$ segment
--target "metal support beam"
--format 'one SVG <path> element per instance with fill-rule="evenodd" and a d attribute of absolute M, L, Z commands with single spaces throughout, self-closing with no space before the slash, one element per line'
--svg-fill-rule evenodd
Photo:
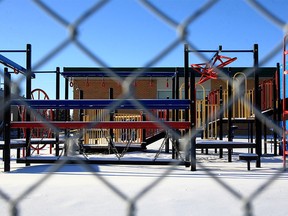
<path fill-rule="evenodd" d="M 254 61 L 254 77 L 255 97 L 255 106 L 258 111 L 261 111 L 261 90 L 259 86 L 259 56 L 258 52 L 259 52 L 258 48 L 258 44 L 254 44 L 254 51 L 253 55 Z M 256 141 L 256 153 L 259 156 L 257 161 L 256 162 L 256 167 L 261 167 L 262 146 L 262 128 L 261 117 L 257 115 L 255 115 L 255 121 L 256 135 L 255 139 L 256 137 L 255 143 Z"/>
<path fill-rule="evenodd" d="M 26 99 L 31 99 L 31 95 L 32 81 L 31 83 L 32 75 L 31 71 L 32 67 L 32 59 L 31 55 L 32 51 L 31 48 L 32 48 L 30 44 L 27 44 L 26 51 Z M 26 131 L 26 145 L 27 143 L 26 151 L 26 155 L 27 157 L 31 156 L 30 147 L 31 149 L 31 129 L 27 128 Z M 31 118 L 31 114 L 29 109 L 27 109 L 26 112 L 26 121 L 28 121 L 29 122 Z M 26 166 L 30 166 L 30 163 L 26 163 Z"/>
<path fill-rule="evenodd" d="M 191 126 L 190 133 L 190 158 L 191 164 L 190 162 L 191 170 L 192 171 L 196 171 L 196 134 L 197 136 L 196 129 L 197 131 L 196 124 L 196 98 L 195 79 L 195 75 L 194 70 L 191 74 L 190 72 L 190 102 L 191 100 L 190 108 L 190 122 Z M 194 136 L 193 134 L 194 132 Z"/>
<path fill-rule="evenodd" d="M 56 69 L 56 100 L 59 100 L 60 98 L 60 69 L 58 66 Z M 55 133 L 56 142 L 55 155 L 58 156 L 60 155 L 59 140 L 59 130 L 56 130 Z M 60 110 L 58 109 L 55 110 L 56 116 L 55 121 L 59 121 L 59 118 Z"/>
<path fill-rule="evenodd" d="M 4 68 L 4 114 L 3 118 L 4 122 L 4 155 L 3 153 L 4 161 L 4 172 L 9 172 L 10 170 L 10 133 L 11 115 L 11 108 L 10 104 L 11 96 L 11 87 L 10 89 L 11 83 L 11 76 L 8 71 L 8 68 Z"/>

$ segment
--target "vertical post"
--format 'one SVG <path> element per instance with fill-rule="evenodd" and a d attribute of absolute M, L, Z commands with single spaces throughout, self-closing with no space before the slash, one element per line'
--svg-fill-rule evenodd
<path fill-rule="evenodd" d="M 66 145 L 68 145 L 67 141 L 70 135 L 70 133 L 69 129 L 65 129 L 65 137 L 64 152 L 64 156 L 67 156 L 67 150 L 68 146 Z M 64 95 L 66 101 L 67 99 L 68 101 L 69 95 L 69 82 L 68 78 L 65 78 L 65 94 L 64 92 L 65 96 Z M 69 109 L 65 109 L 65 122 L 70 121 L 70 111 Z"/>
<path fill-rule="evenodd" d="M 191 164 L 190 162 L 191 167 L 191 171 L 196 171 L 196 137 L 197 133 L 194 134 L 196 135 L 192 135 L 194 130 L 195 133 L 197 129 L 196 126 L 196 98 L 195 79 L 195 74 L 193 70 L 190 74 L 190 128 L 190 134 L 191 138 L 190 142 L 190 158 Z"/>
<path fill-rule="evenodd" d="M 223 106 L 223 88 L 224 87 L 220 86 L 219 91 L 219 103 L 220 107 L 219 120 L 219 139 L 222 140 L 223 140 L 223 111 L 224 113 Z"/>
<path fill-rule="evenodd" d="M 144 145 L 146 150 L 146 129 L 142 129 L 142 142 L 141 140 L 142 144 L 142 148 L 144 148 Z M 142 114 L 142 121 L 146 121 L 146 115 L 143 109 L 141 116 Z"/>
<path fill-rule="evenodd" d="M 207 139 L 209 139 L 209 121 L 210 121 L 208 113 L 208 109 L 209 105 L 208 107 L 209 101 L 208 96 L 209 95 L 205 96 L 205 106 L 204 108 L 205 112 L 204 110 L 205 114 L 205 126 L 204 131 L 205 131 L 204 135 L 205 134 L 204 138 Z M 208 149 L 206 149 L 206 153 L 208 154 Z"/>
<path fill-rule="evenodd" d="M 69 96 L 69 82 L 68 78 L 65 78 L 65 100 L 68 100 Z M 70 115 L 70 111 L 69 109 L 65 109 L 65 121 L 69 121 L 70 120 L 69 115 Z M 65 138 L 68 138 L 69 134 L 68 133 L 68 129 L 65 129 Z"/>
<path fill-rule="evenodd" d="M 267 124 L 266 126 L 267 122 L 268 121 L 264 120 L 263 128 L 263 132 L 264 140 L 263 139 L 264 145 L 264 154 L 267 154 Z M 265 114 L 265 119 L 267 117 Z"/>
<path fill-rule="evenodd" d="M 227 106 L 228 110 L 227 109 L 228 113 L 227 111 L 228 117 L 228 141 L 232 141 L 233 140 L 232 133 L 233 133 L 232 130 L 232 103 L 229 102 L 233 100 L 232 95 L 232 88 L 231 83 L 228 83 L 228 98 L 227 105 L 231 104 L 229 105 L 231 106 Z"/>
<path fill-rule="evenodd" d="M 254 44 L 254 50 L 253 54 L 254 60 L 254 76 L 255 100 L 255 106 L 260 112 L 261 110 L 261 94 L 259 86 L 259 55 L 258 44 Z M 255 116 L 255 121 L 256 135 L 255 139 L 256 143 L 256 154 L 258 154 L 258 158 L 256 162 L 256 167 L 261 167 L 261 163 L 262 149 L 261 150 L 262 144 L 262 124 L 260 118 L 260 116 L 256 115 Z"/>
<path fill-rule="evenodd" d="M 224 111 L 223 106 L 223 88 L 224 87 L 220 86 L 219 91 L 220 98 L 219 99 L 220 107 L 219 122 L 219 140 L 223 140 L 223 115 Z M 222 158 L 223 156 L 223 149 L 221 149 L 223 148 L 219 149 L 219 157 Z"/>
<path fill-rule="evenodd" d="M 10 104 L 11 96 L 11 92 L 10 88 L 11 84 L 11 76 L 8 71 L 8 68 L 4 68 L 4 114 L 3 118 L 4 122 L 3 121 L 4 129 L 4 155 L 3 153 L 4 161 L 4 172 L 9 172 L 10 170 L 10 133 L 11 113 L 11 108 Z"/>
<path fill-rule="evenodd" d="M 185 99 L 189 99 L 189 49 L 188 44 L 185 44 L 184 47 L 184 89 Z M 189 110 L 185 110 L 185 121 L 189 121 Z"/>
<path fill-rule="evenodd" d="M 286 155 L 287 157 L 285 150 L 286 152 L 287 138 L 287 111 L 286 96 L 287 98 L 286 91 L 286 71 L 287 73 L 286 64 L 286 56 L 287 52 L 286 49 L 287 41 L 286 43 L 287 35 L 284 36 L 283 51 L 283 63 L 282 68 L 283 66 L 282 79 L 282 147 L 283 163 L 283 167 L 285 171 L 286 169 Z"/>
<path fill-rule="evenodd" d="M 176 85 L 175 80 L 175 74 L 172 78 L 172 99 L 175 99 L 175 88 L 176 90 L 175 83 Z M 174 114 L 172 117 L 173 119 Z M 175 114 L 174 111 L 173 113 Z M 175 73 L 176 75 L 176 72 Z"/>
<path fill-rule="evenodd" d="M 180 89 L 179 80 L 179 74 L 177 70 L 177 73 L 175 75 L 176 83 L 175 88 L 176 86 L 175 95 L 175 99 L 179 99 L 180 98 L 179 93 Z M 176 139 L 175 142 L 176 149 L 174 157 L 171 158 L 176 159 L 174 158 L 179 159 L 178 151 L 179 149 L 179 139 Z M 177 109 L 174 111 L 176 112 L 175 117 L 175 121 L 179 121 L 179 110 Z M 176 130 L 176 133 L 179 134 L 179 130 Z"/>
<path fill-rule="evenodd" d="M 189 98 L 189 94 L 188 96 L 189 90 L 189 49 L 188 44 L 184 44 L 184 98 L 188 100 Z M 190 143 L 187 143 L 187 147 L 185 153 L 186 161 L 189 161 L 189 157 L 191 153 L 191 140 Z M 185 109 L 184 115 L 184 119 L 185 121 L 189 121 L 189 110 L 187 109 Z M 191 159 L 191 171 L 192 169 L 192 157 Z M 185 130 L 185 134 L 189 133 L 188 132 L 188 130 Z"/>
<path fill-rule="evenodd" d="M 66 77 L 65 82 L 65 100 L 68 100 L 69 98 L 69 81 Z M 65 115 L 65 119 L 67 122 L 70 118 L 69 117 L 69 110 L 66 110 Z"/>
<path fill-rule="evenodd" d="M 113 145 L 112 140 L 113 142 L 113 135 L 114 137 L 113 133 L 113 129 L 112 127 L 109 131 L 110 136 L 109 143 L 109 148 L 108 146 L 109 151 L 109 153 Z M 110 99 L 112 100 L 114 96 L 113 93 L 113 88 L 109 88 L 109 99 Z M 110 110 L 110 121 L 113 121 L 113 116 L 114 118 L 113 114 L 114 114 L 112 110 Z"/>
<path fill-rule="evenodd" d="M 169 153 L 169 139 L 166 139 L 165 144 L 165 153 Z M 170 118 L 169 113 L 169 109 L 167 109 L 166 112 L 166 119 L 164 120 L 169 121 Z M 169 99 L 168 95 L 167 98 L 168 99 Z"/>
<path fill-rule="evenodd" d="M 229 105 L 230 103 L 230 106 L 226 107 L 228 108 L 228 141 L 232 141 L 233 140 L 232 133 L 233 133 L 232 130 L 232 103 L 229 102 L 233 100 L 232 95 L 232 83 L 228 83 L 228 98 L 227 105 Z M 232 160 L 232 149 L 228 149 L 228 162 L 231 162 Z M 230 71 L 229 69 L 229 73 L 230 75 Z"/>
<path fill-rule="evenodd" d="M 32 84 L 31 82 L 32 78 L 31 74 L 32 76 L 32 58 L 31 56 L 32 52 L 31 47 L 32 49 L 31 44 L 27 44 L 26 49 L 26 88 L 26 99 L 30 100 L 31 98 L 31 92 Z M 27 128 L 26 131 L 26 155 L 28 158 L 31 154 L 30 150 L 31 148 L 31 132 L 30 128 Z M 26 121 L 28 121 L 28 123 L 31 119 L 30 114 L 31 116 L 31 113 L 29 109 L 27 107 L 26 114 Z M 26 163 L 26 166 L 30 166 L 30 163 Z"/>
<path fill-rule="evenodd" d="M 176 99 L 176 74 L 178 70 L 177 69 L 176 67 L 175 74 L 172 79 L 172 99 Z M 172 121 L 175 121 L 176 119 L 176 111 L 178 110 L 173 110 L 172 113 Z M 175 159 L 175 150 L 174 145 L 172 145 L 172 159 Z M 174 136 L 172 140 L 173 143 L 174 144 L 175 143 Z"/>
<path fill-rule="evenodd" d="M 79 121 L 83 121 L 83 117 L 84 111 L 85 110 L 81 109 L 79 111 Z M 82 99 L 80 100 L 84 99 L 84 95 L 83 90 L 79 90 L 79 99 Z"/>
<path fill-rule="evenodd" d="M 80 147 L 80 153 L 83 153 L 83 129 L 80 129 L 79 134 L 78 143 Z M 83 121 L 84 120 L 83 116 L 84 118 L 84 111 L 85 110 L 81 109 L 79 111 L 79 121 Z M 80 100 L 84 99 L 84 95 L 83 90 L 80 90 L 79 93 L 79 99 L 82 99 Z"/>
<path fill-rule="evenodd" d="M 274 81 L 275 79 L 274 84 L 275 88 L 273 91 L 275 95 L 275 101 L 273 111 L 273 115 L 275 115 L 275 123 L 276 121 L 278 126 L 281 119 L 281 114 L 282 112 L 280 104 L 280 69 L 280 63 L 277 63 L 275 76 Z M 276 157 L 277 153 L 277 139 L 278 135 L 275 129 L 274 131 L 274 154 Z"/>
<path fill-rule="evenodd" d="M 60 98 L 60 69 L 58 66 L 56 69 L 56 100 L 59 100 Z M 55 141 L 56 148 L 55 155 L 58 156 L 59 156 L 59 150 L 60 152 L 59 145 L 59 130 L 58 128 L 55 132 L 55 137 L 56 143 Z M 55 112 L 55 121 L 59 121 L 60 118 L 59 117 L 60 110 L 58 109 L 56 109 Z"/>

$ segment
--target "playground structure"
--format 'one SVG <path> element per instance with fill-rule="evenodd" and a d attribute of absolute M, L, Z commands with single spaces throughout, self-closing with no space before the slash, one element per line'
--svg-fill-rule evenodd
<path fill-rule="evenodd" d="M 224 90 L 222 85 L 219 89 L 215 89 L 206 94 L 205 92 L 202 99 L 198 99 L 196 103 L 197 128 L 203 128 L 203 139 L 216 139 L 219 135 L 219 130 L 220 112 L 222 106 L 222 120 L 227 121 L 229 117 L 228 114 L 229 114 L 228 109 L 223 109 L 223 105 L 228 105 L 229 101 L 229 95 L 232 95 L 232 100 L 234 101 L 232 105 L 232 112 L 231 117 L 234 123 L 247 121 L 247 123 L 253 123 L 255 115 L 253 107 L 246 104 L 254 104 L 255 93 L 255 89 L 248 89 L 247 85 L 243 86 L 243 97 L 235 99 L 233 98 L 237 97 L 236 93 L 240 90 L 239 89 L 237 84 L 235 88 L 234 84 L 236 77 L 240 74 L 242 77 L 243 73 L 237 73 L 232 77 L 233 82 L 232 89 L 227 86 L 229 86 L 228 81 Z M 271 111 L 270 116 L 272 113 L 272 111 L 276 105 L 277 98 L 273 96 L 274 89 L 277 84 L 275 79 L 263 80 L 260 84 L 261 94 L 261 102 L 262 100 L 261 107 L 262 112 L 267 112 Z M 245 76 L 245 82 L 247 82 L 247 78 Z M 200 84 L 196 84 L 199 86 Z"/>
<path fill-rule="evenodd" d="M 56 68 L 56 100 L 32 100 L 31 95 L 31 68 L 26 76 L 28 89 L 30 84 L 30 90 L 25 99 L 11 101 L 11 105 L 23 106 L 38 110 L 55 110 L 56 115 L 43 121 L 39 119 L 31 119 L 31 115 L 25 114 L 25 121 L 19 122 L 10 122 L 9 118 L 3 119 L 9 127 L 5 127 L 5 142 L 4 146 L 5 172 L 10 170 L 10 135 L 6 132 L 13 128 L 24 128 L 26 132 L 26 144 L 22 147 L 26 147 L 26 157 L 18 160 L 18 162 L 25 162 L 27 165 L 34 162 L 55 162 L 55 160 L 34 160 L 30 158 L 31 134 L 32 128 L 44 129 L 48 127 L 54 131 L 56 156 L 59 156 L 59 130 L 77 129 L 79 133 L 79 143 L 83 146 L 87 144 L 106 144 L 115 154 L 114 143 L 119 142 L 126 143 L 127 148 L 133 142 L 141 143 L 141 147 L 147 147 L 147 131 L 152 130 L 162 138 L 172 131 L 172 141 L 174 153 L 172 157 L 177 159 L 179 140 L 184 135 L 200 129 L 204 131 L 204 138 L 218 138 L 223 139 L 223 127 L 220 123 L 226 121 L 228 125 L 228 143 L 222 142 L 220 146 L 216 143 L 202 143 L 197 147 L 196 136 L 192 136 L 188 144 L 188 157 L 177 163 L 191 166 L 191 170 L 196 170 L 196 148 L 226 148 L 231 149 L 228 145 L 235 144 L 232 148 L 255 148 L 258 156 L 257 164 L 260 168 L 261 144 L 261 122 L 253 112 L 252 108 L 246 105 L 245 101 L 250 101 L 260 110 L 261 105 L 259 89 L 250 90 L 246 89 L 245 96 L 227 109 L 222 107 L 227 105 L 233 96 L 233 85 L 227 83 L 227 90 L 222 89 L 211 91 L 203 101 L 196 101 L 195 94 L 195 88 L 188 88 L 195 85 L 195 71 L 189 67 L 189 53 L 196 51 L 190 50 L 186 44 L 184 50 L 184 72 L 156 72 L 142 71 L 141 76 L 151 77 L 155 76 L 172 78 L 172 99 L 149 99 L 143 100 L 113 99 L 113 92 L 108 99 L 83 99 L 83 95 L 79 100 L 68 100 L 68 88 L 73 86 L 71 77 L 104 77 L 108 75 L 103 72 L 95 72 L 63 71 L 62 75 L 65 79 L 65 100 L 59 100 L 60 82 L 60 69 Z M 256 128 L 256 144 L 248 143 L 244 145 L 240 143 L 232 143 L 232 121 L 236 122 L 243 121 L 255 122 Z M 253 53 L 254 65 L 255 86 L 259 86 L 258 61 L 258 46 L 254 45 L 254 50 L 221 50 L 221 52 L 244 52 Z M 87 163 L 162 164 L 170 164 L 172 161 L 126 161 L 120 160 L 107 161 L 91 160 Z M 80 121 L 57 121 L 59 109 L 65 109 L 67 120 L 69 110 L 79 110 Z M 9 83 L 11 74 L 5 68 L 5 95 L 6 101 L 10 101 Z M 261 94 L 262 100 L 266 100 L 271 94 L 271 82 L 266 80 L 263 84 L 266 94 Z M 119 113 L 115 112 L 122 109 L 127 110 L 139 109 L 141 106 L 147 113 L 135 114 Z M 179 76 L 184 77 L 184 91 L 183 98 L 180 97 Z M 236 58 L 224 58 L 229 61 L 220 63 L 223 67 Z M 121 72 L 116 75 L 122 77 L 130 76 L 129 74 Z M 209 70 L 210 76 L 217 77 L 215 71 Z M 213 50 L 199 50 L 197 52 L 220 52 Z M 10 107 L 5 109 L 7 115 L 10 111 Z M 265 109 L 272 105 L 269 101 Z M 239 78 L 235 76 L 233 80 Z"/>
<path fill-rule="evenodd" d="M 109 142 L 108 142 L 107 138 L 109 134 L 107 130 L 95 129 L 85 129 L 83 133 L 84 135 L 84 143 L 87 144 L 97 144 L 98 146 L 102 145 L 107 147 Z M 141 142 L 142 132 L 134 129 L 119 129 L 112 132 L 116 135 L 114 135 L 115 142 L 119 143 L 122 142 L 130 141 L 133 143 L 139 143 Z M 85 114 L 84 115 L 84 121 L 90 121 L 97 118 L 101 121 L 108 121 L 109 119 L 104 110 L 86 110 Z M 137 121 L 142 121 L 141 115 L 133 114 L 120 114 L 116 113 L 113 120 L 117 122 Z"/>
<path fill-rule="evenodd" d="M 5 123 L 10 122 L 10 118 L 11 108 L 9 104 L 11 99 L 10 82 L 8 82 L 11 76 L 8 72 L 8 68 L 11 68 L 16 74 L 20 72 L 21 74 L 26 75 L 26 98 L 31 99 L 30 95 L 31 89 L 31 78 L 35 77 L 31 70 L 31 45 L 27 44 L 25 50 L 1 50 L 0 52 L 25 53 L 26 55 L 26 68 L 23 67 L 11 60 L 2 55 L 0 57 L 0 63 L 6 66 L 4 69 L 4 106 L 4 113 L 3 117 L 4 127 L 4 145 L 3 149 L 4 167 L 4 171 L 10 171 L 10 128 L 10 124 Z M 30 143 L 28 137 L 30 137 L 30 130 L 27 130 L 26 133 L 27 136 L 26 143 Z M 27 111 L 26 121 L 29 121 L 31 119 Z M 30 150 L 29 152 L 27 147 L 27 155 L 30 155 Z"/>
<path fill-rule="evenodd" d="M 188 130 L 191 124 L 189 121 L 185 122 L 167 122 L 147 121 L 138 122 L 108 121 L 99 122 L 95 121 L 65 122 L 54 121 L 48 120 L 44 122 L 37 119 L 34 121 L 10 122 L 10 119 L 6 119 L 4 123 L 8 125 L 12 128 L 23 128 L 26 130 L 30 130 L 33 128 L 38 128 L 40 129 L 49 127 L 56 131 L 60 129 L 80 129 L 78 130 L 87 129 L 108 129 L 111 131 L 112 129 L 123 130 L 132 130 L 139 129 L 146 130 L 150 129 L 169 128 Z M 42 99 L 40 100 L 23 99 L 19 100 L 15 100 L 11 101 L 11 105 L 16 106 L 26 106 L 33 110 L 66 109 L 66 110 L 75 109 L 83 110 L 94 109 L 102 109 L 104 110 L 115 106 L 115 109 L 134 109 L 136 106 L 132 100 L 119 100 L 115 99 L 103 100 L 61 100 L 48 100 Z M 137 100 L 142 105 L 144 109 L 189 109 L 190 105 L 190 100 Z M 10 142 L 8 130 L 5 131 L 5 146 L 4 150 L 6 153 L 4 158 L 6 166 L 6 172 L 9 168 L 10 157 L 8 156 L 6 146 L 10 151 Z M 9 72 L 5 68 L 5 84 L 6 94 L 5 99 L 10 101 L 9 88 L 10 78 L 11 76 Z M 31 155 L 26 154 L 25 160 L 26 164 L 34 163 L 32 158 L 29 162 L 27 158 Z M 109 140 L 109 145 L 113 144 L 111 137 Z M 160 162 L 160 164 L 167 164 L 172 162 Z M 59 89 L 59 81 L 57 81 L 57 89 Z M 10 108 L 6 108 L 6 112 L 10 112 Z M 25 145 L 26 149 L 31 147 Z M 66 82 L 66 87 L 68 86 L 68 82 Z M 153 161 L 153 164 L 158 163 Z M 119 114 L 117 118 L 120 118 Z M 27 114 L 28 109 L 26 111 Z M 57 155 L 57 148 L 56 153 Z"/>
<path fill-rule="evenodd" d="M 109 120 L 114 122 L 118 122 L 124 125 L 127 124 L 136 124 L 141 121 L 150 122 L 155 120 L 162 122 L 179 122 L 180 125 L 183 122 L 189 122 L 179 118 L 178 113 L 182 110 L 186 110 L 181 105 L 182 101 L 190 101 L 188 100 L 182 100 L 176 99 L 175 99 L 174 95 L 172 99 L 155 100 L 145 99 L 140 102 L 144 102 L 142 109 L 141 106 L 135 109 L 130 109 L 122 105 L 118 108 L 105 114 L 105 110 L 92 110 L 94 111 L 84 110 L 80 116 L 84 116 L 84 119 L 95 120 L 100 121 L 105 120 Z M 105 146 L 109 148 L 110 142 L 109 138 L 113 136 L 113 141 L 117 144 L 125 144 L 125 146 L 132 144 L 136 144 L 144 150 L 151 143 L 168 136 L 167 129 L 163 128 L 147 127 L 137 129 L 133 128 L 120 128 L 122 129 L 113 128 L 113 131 L 107 128 L 106 130 L 100 129 L 88 129 L 84 130 L 84 148 L 97 148 Z M 108 76 L 102 71 L 81 71 L 81 73 L 76 69 L 64 68 L 64 72 L 62 74 L 67 80 L 73 80 L 77 77 L 97 77 L 101 79 Z M 154 77 L 172 77 L 172 86 L 175 86 L 175 76 L 179 76 L 179 73 L 174 71 L 149 71 L 138 76 L 150 79 Z M 124 77 L 131 76 L 128 71 L 117 71 L 117 76 Z M 109 98 L 113 101 L 113 88 L 110 88 L 109 93 Z M 182 132 L 190 128 L 181 128 L 177 127 L 170 130 L 180 130 Z M 97 146 L 93 145 L 89 146 L 89 141 L 95 142 L 96 139 L 98 144 Z M 160 101 L 163 105 L 154 107 L 153 103 L 157 104 Z M 80 99 L 83 100 L 83 94 L 80 89 Z M 172 158 L 177 158 L 177 154 L 176 151 Z M 171 103 L 175 103 L 174 108 L 171 109 Z M 153 105 L 151 108 L 149 104 Z M 138 83 L 137 85 L 134 87 L 138 87 Z M 185 108 L 189 109 L 189 106 Z M 97 136 L 94 136 L 96 132 Z"/>
<path fill-rule="evenodd" d="M 54 113 L 52 109 L 37 109 L 39 110 L 34 110 L 34 112 L 30 113 L 30 117 L 31 121 L 35 121 L 48 120 L 53 121 L 54 117 Z M 52 138 L 52 135 L 53 131 L 49 128 L 31 128 L 30 134 L 32 139 L 35 138 L 44 139 L 48 138 Z M 31 99 L 34 100 L 49 100 L 49 97 L 46 92 L 41 89 L 38 88 L 31 91 Z M 20 105 L 18 107 L 20 118 L 20 120 L 25 121 L 27 116 L 26 114 L 27 110 L 26 106 Z M 38 143 L 37 145 L 31 145 L 32 149 L 37 151 L 37 154 L 39 154 L 41 149 L 42 149 L 47 145 Z M 25 138 L 27 137 L 25 128 L 21 130 L 23 130 L 23 137 Z M 52 153 L 52 145 L 50 145 L 50 153 Z"/>

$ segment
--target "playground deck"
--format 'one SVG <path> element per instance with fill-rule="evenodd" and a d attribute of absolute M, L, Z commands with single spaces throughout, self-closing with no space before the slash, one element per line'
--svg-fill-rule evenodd
<path fill-rule="evenodd" d="M 199 149 L 228 149 L 228 162 L 231 162 L 232 160 L 232 150 L 236 148 L 248 148 L 246 149 L 252 148 L 250 149 L 256 148 L 256 144 L 255 143 L 243 142 L 233 141 L 215 140 L 198 140 L 196 143 L 196 148 Z M 220 150 L 220 157 L 222 153 Z"/>

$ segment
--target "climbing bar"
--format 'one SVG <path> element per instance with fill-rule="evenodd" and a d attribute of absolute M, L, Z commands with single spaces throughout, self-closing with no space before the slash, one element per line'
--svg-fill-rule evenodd
<path fill-rule="evenodd" d="M 35 100 L 21 99 L 11 100 L 11 105 L 24 105 L 34 109 L 108 109 L 116 105 L 115 109 L 131 109 L 140 108 L 139 104 L 148 109 L 189 109 L 191 101 L 187 99 L 183 100 L 169 99 L 142 99 L 138 100 L 128 99 L 124 100 L 118 99 L 106 99 L 100 100 L 96 99 L 82 100 L 84 99 L 74 100 Z"/>
<path fill-rule="evenodd" d="M 23 67 L 11 60 L 0 54 L 0 63 L 16 71 L 16 72 L 20 72 L 20 73 L 25 75 L 26 73 L 27 75 L 27 70 Z M 34 78 L 35 78 L 35 74 L 33 73 L 30 75 Z"/>
<path fill-rule="evenodd" d="M 48 122 L 40 121 L 33 121 L 29 122 L 11 122 L 11 128 L 42 128 L 53 127 L 65 129 L 80 129 L 87 128 L 110 129 L 162 129 L 166 126 L 172 129 L 188 129 L 192 126 L 190 122 L 182 122 L 162 121 L 138 121 L 140 122 L 132 121 L 119 121 L 121 122 L 109 121 L 94 122 L 92 121 L 88 122 L 76 121 L 65 122 L 61 121 L 46 121 Z"/>
<path fill-rule="evenodd" d="M 4 65 L 10 68 L 15 69 L 20 72 L 22 73 L 26 73 L 26 69 L 18 64 L 9 59 L 4 56 L 0 54 L 0 62 Z"/>

